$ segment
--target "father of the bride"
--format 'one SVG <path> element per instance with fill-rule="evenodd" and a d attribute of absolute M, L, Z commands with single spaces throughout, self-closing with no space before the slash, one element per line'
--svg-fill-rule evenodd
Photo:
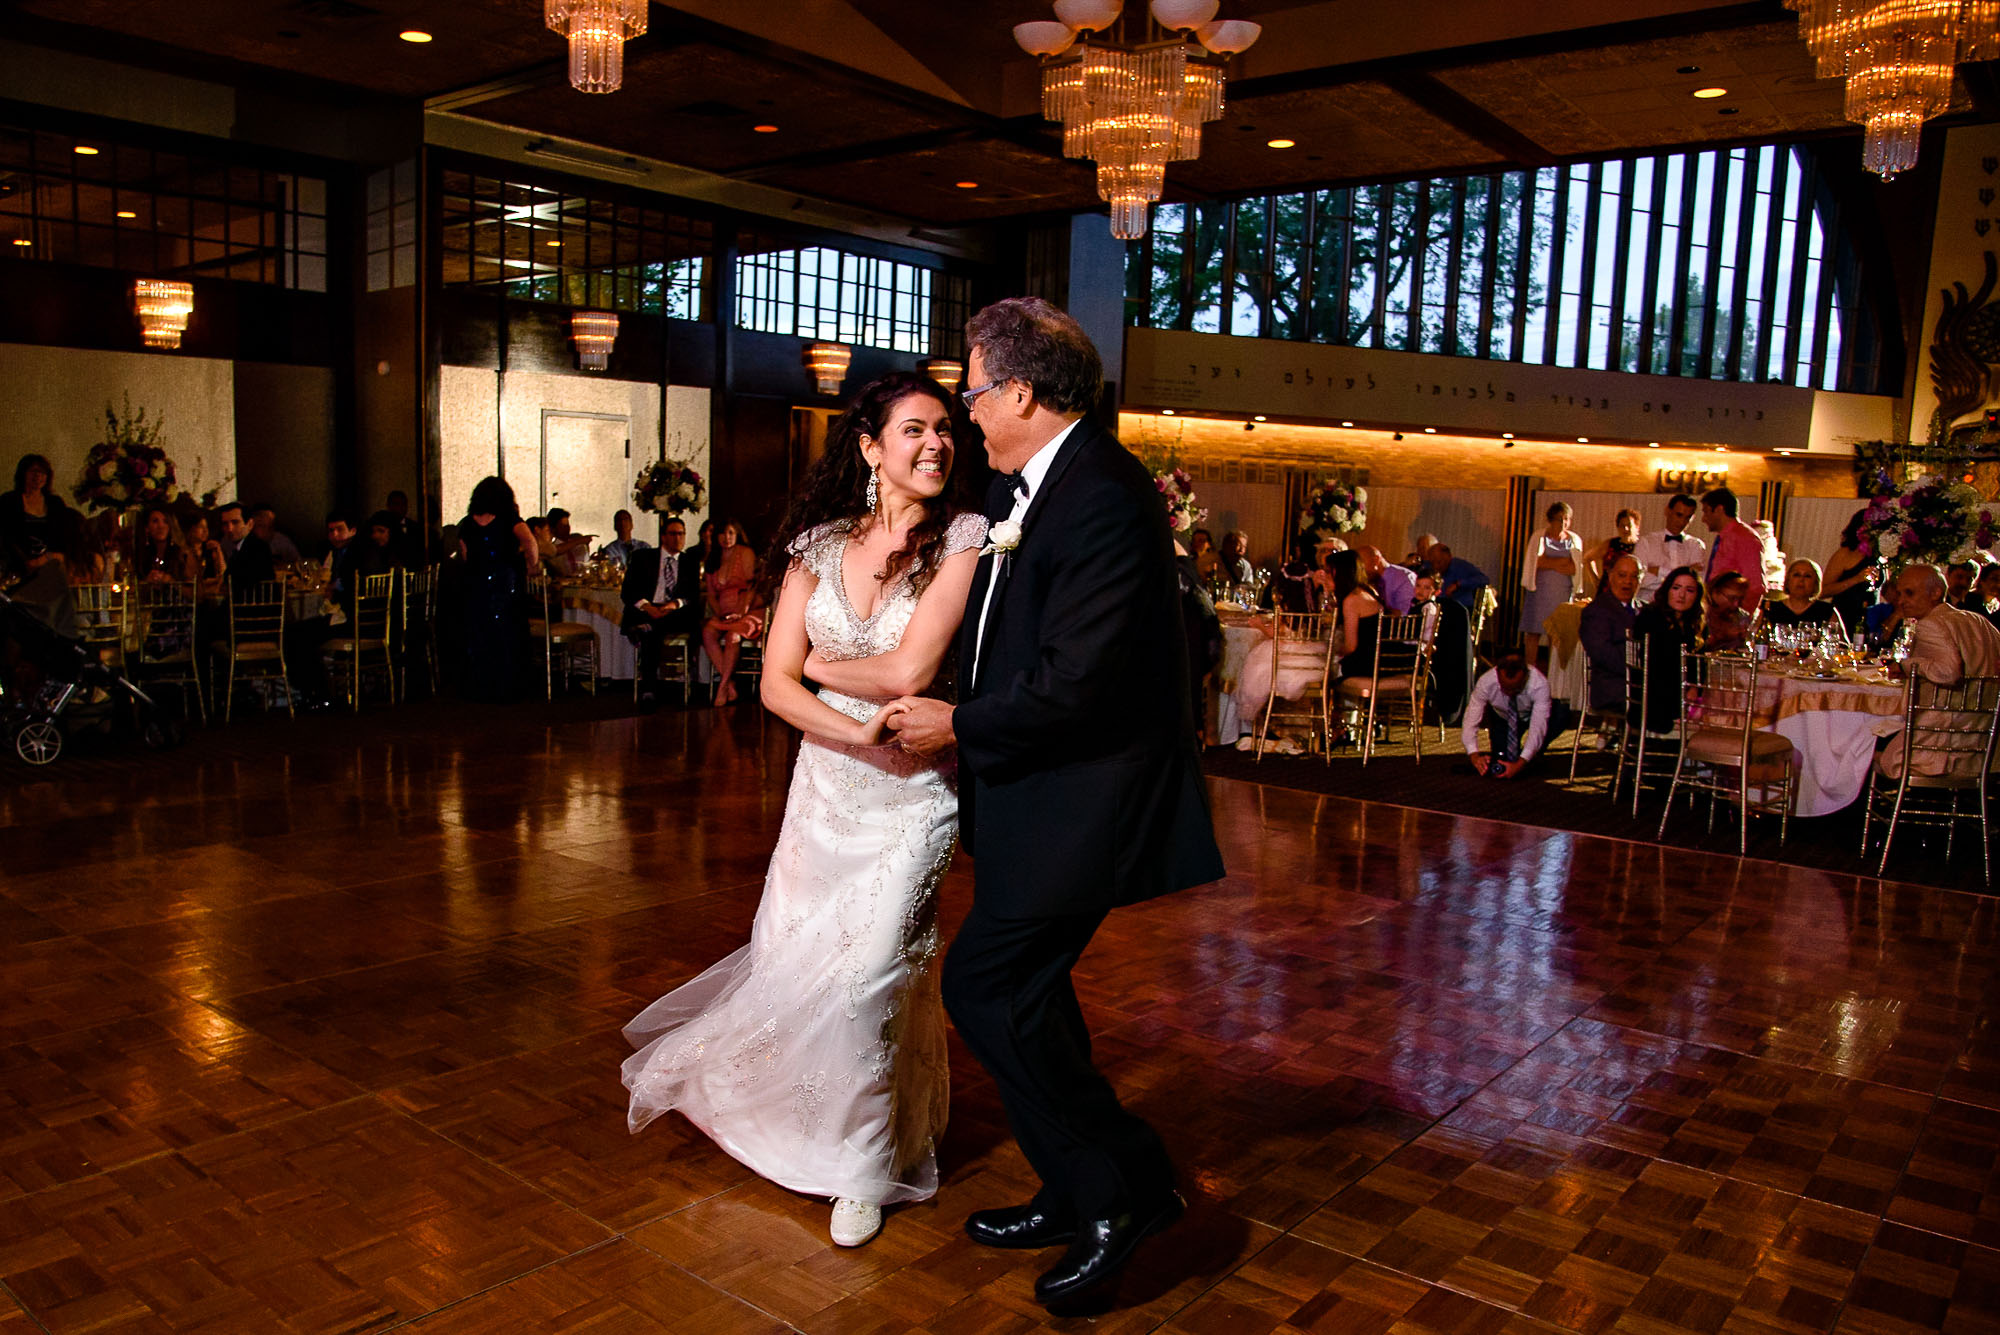
<path fill-rule="evenodd" d="M 1028 1204 L 973 1213 L 965 1227 L 975 1241 L 1004 1248 L 1068 1247 L 1036 1284 L 1037 1299 L 1056 1306 L 1091 1292 L 1120 1270 L 1143 1240 L 1173 1224 L 1185 1209 L 1166 1150 L 1149 1124 L 1125 1109 L 1096 1067 L 1070 972 L 1109 910 L 1219 878 L 1223 872 L 1198 763 L 1173 546 L 1164 508 L 1144 466 L 1087 416 L 1102 394 L 1101 358 L 1077 322 L 1048 302 L 1025 297 L 998 302 L 970 320 L 967 404 L 998 472 L 986 511 L 996 522 L 976 573 L 959 637 L 959 705 L 917 698 L 892 722 L 904 747 L 921 755 L 958 745 L 961 842 L 975 860 L 974 904 L 944 961 L 944 1003 L 968 1046 L 994 1077 L 1016 1139 L 1043 1186 Z"/>

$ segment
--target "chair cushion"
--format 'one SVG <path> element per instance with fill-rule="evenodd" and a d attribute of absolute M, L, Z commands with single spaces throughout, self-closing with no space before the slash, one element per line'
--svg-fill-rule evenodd
<path fill-rule="evenodd" d="M 390 647 L 386 639 L 357 639 L 346 637 L 339 637 L 325 640 L 321 647 L 326 652 L 332 654 L 350 654 L 356 651 L 357 645 L 361 651 L 385 651 Z"/>
<path fill-rule="evenodd" d="M 1691 758 L 1708 762 L 1733 763 L 1741 758 L 1742 748 L 1741 733 L 1736 729 L 1700 728 L 1688 741 L 1688 753 Z M 1767 757 L 1789 753 L 1792 748 L 1790 739 L 1774 732 L 1754 731 L 1749 735 L 1750 750 L 1752 757 Z"/>
<path fill-rule="evenodd" d="M 580 623 L 566 622 L 556 622 L 551 625 L 549 633 L 555 638 L 562 639 L 570 638 L 595 637 L 596 632 L 591 628 Z"/>
<path fill-rule="evenodd" d="M 278 645 L 272 642 L 249 642 L 234 646 L 234 656 L 239 660 L 272 660 L 281 657 Z M 220 643 L 215 646 L 215 652 L 220 656 L 226 658 L 231 656 L 231 647 L 225 643 Z"/>
<path fill-rule="evenodd" d="M 1406 674 L 1376 678 L 1342 678 L 1339 683 L 1339 691 L 1341 695 L 1365 698 L 1372 694 L 1408 694 L 1412 689 L 1412 678 Z"/>

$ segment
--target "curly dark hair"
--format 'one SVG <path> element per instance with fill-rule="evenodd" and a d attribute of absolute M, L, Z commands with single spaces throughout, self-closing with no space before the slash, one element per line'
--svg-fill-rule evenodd
<path fill-rule="evenodd" d="M 1004 299 L 982 309 L 967 323 L 967 347 L 978 351 L 989 383 L 1016 381 L 1029 385 L 1038 401 L 1057 413 L 1089 413 L 1095 410 L 1103 390 L 1102 362 L 1097 350 L 1076 319 L 1042 298 L 1024 297 Z"/>
<path fill-rule="evenodd" d="M 829 523 L 847 535 L 862 531 L 874 520 L 865 499 L 870 471 L 858 445 L 863 436 L 879 439 L 896 404 L 913 395 L 924 395 L 945 407 L 950 418 L 955 460 L 942 493 L 925 503 L 926 517 L 913 528 L 905 545 L 892 554 L 876 578 L 886 584 L 906 570 L 913 587 L 921 594 L 940 566 L 946 531 L 954 517 L 972 507 L 964 482 L 966 470 L 956 465 L 956 456 L 969 436 L 961 402 L 928 376 L 910 372 L 892 372 L 863 387 L 828 431 L 825 452 L 805 477 L 766 553 L 765 579 L 779 584 L 793 557 L 789 550 L 796 540 L 818 526 Z"/>
<path fill-rule="evenodd" d="M 468 514 L 490 513 L 510 526 L 521 518 L 513 490 L 505 480 L 497 476 L 489 476 L 475 486 L 468 505 Z"/>

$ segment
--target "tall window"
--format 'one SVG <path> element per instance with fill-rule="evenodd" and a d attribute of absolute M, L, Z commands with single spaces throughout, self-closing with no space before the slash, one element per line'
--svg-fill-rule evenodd
<path fill-rule="evenodd" d="M 1878 332 L 1860 296 L 1860 264 L 1822 194 L 1810 148 L 1769 145 L 1688 153 L 1644 155 L 1500 174 L 1385 183 L 1211 204 L 1161 204 L 1147 235 L 1128 249 L 1128 319 L 1139 325 L 1589 368 L 1870 391 L 1879 387 Z"/>
<path fill-rule="evenodd" d="M 823 247 L 794 248 L 780 241 L 746 235 L 736 263 L 736 324 L 755 331 L 879 347 L 919 355 L 955 353 L 962 343 L 962 313 L 970 302 L 968 281 L 922 266 Z"/>
<path fill-rule="evenodd" d="M 232 279 L 310 291 L 326 291 L 327 222 L 326 185 L 322 179 L 240 165 L 217 156 L 156 150 L 103 138 L 0 125 L 0 259 L 41 260 L 125 270 L 156 277 Z"/>
<path fill-rule="evenodd" d="M 710 222 L 618 200 L 589 197 L 570 190 L 448 169 L 441 181 L 443 282 L 447 285 L 497 288 L 516 299 L 657 314 L 692 320 L 708 319 L 707 263 L 714 239 Z"/>

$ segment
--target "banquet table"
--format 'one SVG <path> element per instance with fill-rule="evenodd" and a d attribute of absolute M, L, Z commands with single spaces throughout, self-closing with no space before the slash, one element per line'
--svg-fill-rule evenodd
<path fill-rule="evenodd" d="M 1850 805 L 1860 795 L 1876 756 L 1876 743 L 1903 730 L 1905 685 L 1870 675 L 1845 675 L 1832 681 L 1784 676 L 1781 682 L 1773 730 L 1792 741 L 1797 783 L 1795 814 L 1804 817 L 1829 815 Z"/>
<path fill-rule="evenodd" d="M 1269 625 L 1247 612 L 1218 610 L 1224 637 L 1224 654 L 1216 672 L 1217 686 L 1210 712 L 1208 731 L 1211 745 L 1229 745 L 1255 730 L 1256 719 L 1241 717 L 1236 689 L 1243 668 L 1252 650 L 1270 636 Z"/>
<path fill-rule="evenodd" d="M 623 615 L 623 603 L 619 589 L 568 583 L 559 589 L 560 606 L 571 615 L 564 618 L 588 626 L 597 634 L 599 675 L 604 678 L 629 681 L 637 675 L 637 650 L 635 645 L 623 635 L 619 625 Z"/>
<path fill-rule="evenodd" d="M 1585 653 L 1580 642 L 1581 615 L 1587 603 L 1572 600 L 1554 609 L 1545 617 L 1542 632 L 1549 644 L 1549 664 L 1546 674 L 1553 699 L 1566 700 L 1579 714 L 1588 704 L 1585 694 Z"/>

